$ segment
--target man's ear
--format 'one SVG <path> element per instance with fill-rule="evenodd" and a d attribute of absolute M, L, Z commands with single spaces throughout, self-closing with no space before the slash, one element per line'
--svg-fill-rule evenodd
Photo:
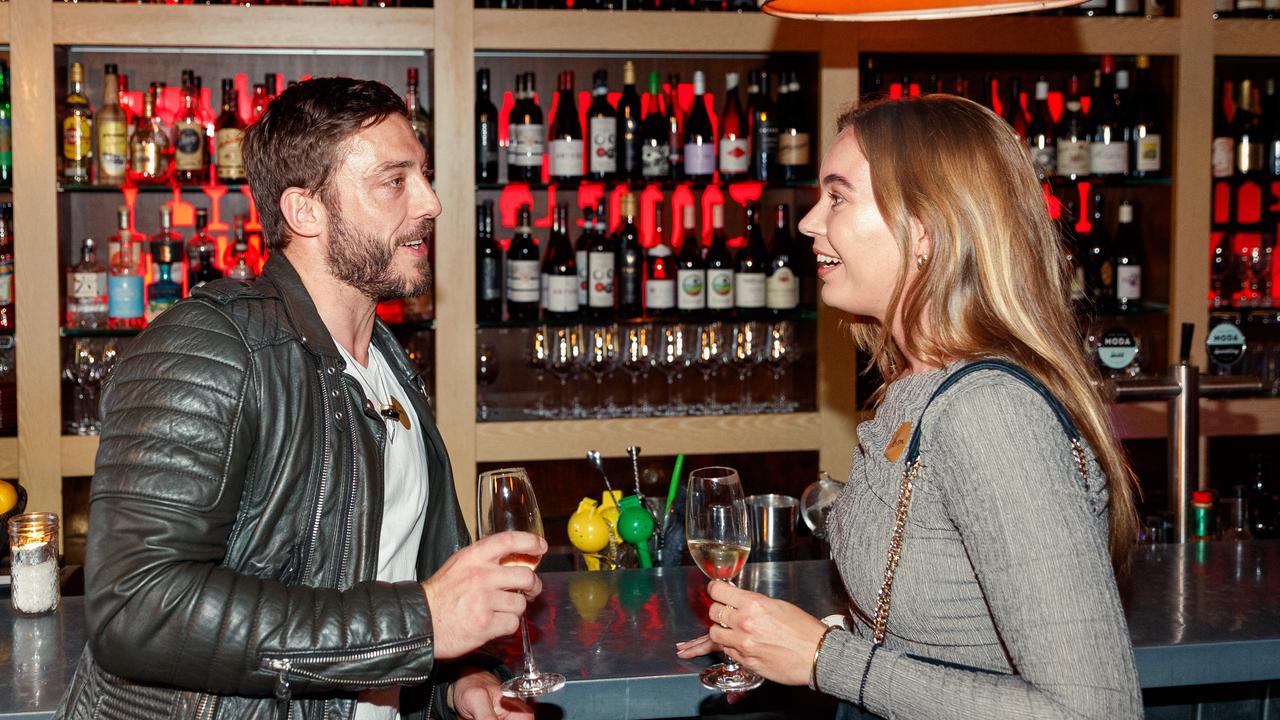
<path fill-rule="evenodd" d="M 305 189 L 297 187 L 289 187 L 282 192 L 280 199 L 280 209 L 289 234 L 295 238 L 311 239 L 319 236 L 327 223 L 327 215 L 323 205 L 315 195 Z"/>

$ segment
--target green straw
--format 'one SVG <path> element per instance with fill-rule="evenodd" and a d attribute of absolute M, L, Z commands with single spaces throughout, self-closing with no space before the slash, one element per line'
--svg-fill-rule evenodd
<path fill-rule="evenodd" d="M 664 519 L 670 513 L 678 486 L 684 460 L 684 454 L 678 454 L 675 463 L 670 482 L 664 513 Z"/>

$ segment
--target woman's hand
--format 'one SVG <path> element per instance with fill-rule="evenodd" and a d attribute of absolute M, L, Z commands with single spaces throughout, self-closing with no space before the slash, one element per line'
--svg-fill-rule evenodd
<path fill-rule="evenodd" d="M 707 588 L 713 602 L 707 615 L 712 622 L 709 635 L 677 645 L 679 657 L 693 657 L 722 648 L 731 658 L 768 679 L 781 684 L 803 686 L 809 683 L 815 650 L 827 626 L 795 605 L 736 587 L 722 581 L 711 581 Z"/>

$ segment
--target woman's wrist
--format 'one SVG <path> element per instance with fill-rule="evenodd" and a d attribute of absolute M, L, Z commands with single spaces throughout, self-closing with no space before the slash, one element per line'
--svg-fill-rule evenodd
<path fill-rule="evenodd" d="M 840 625 L 829 625 L 820 637 L 817 643 L 814 651 L 810 674 L 809 687 L 816 691 L 820 691 L 818 684 L 818 665 L 821 652 L 832 632 L 842 629 Z"/>

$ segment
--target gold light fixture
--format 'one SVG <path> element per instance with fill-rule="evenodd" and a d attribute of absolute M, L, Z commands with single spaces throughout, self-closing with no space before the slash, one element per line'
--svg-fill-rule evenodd
<path fill-rule="evenodd" d="M 1081 4 L 1084 0 L 759 0 L 760 7 L 765 12 L 776 16 L 796 19 L 838 21 L 878 21 L 951 19 L 1047 10 Z"/>

